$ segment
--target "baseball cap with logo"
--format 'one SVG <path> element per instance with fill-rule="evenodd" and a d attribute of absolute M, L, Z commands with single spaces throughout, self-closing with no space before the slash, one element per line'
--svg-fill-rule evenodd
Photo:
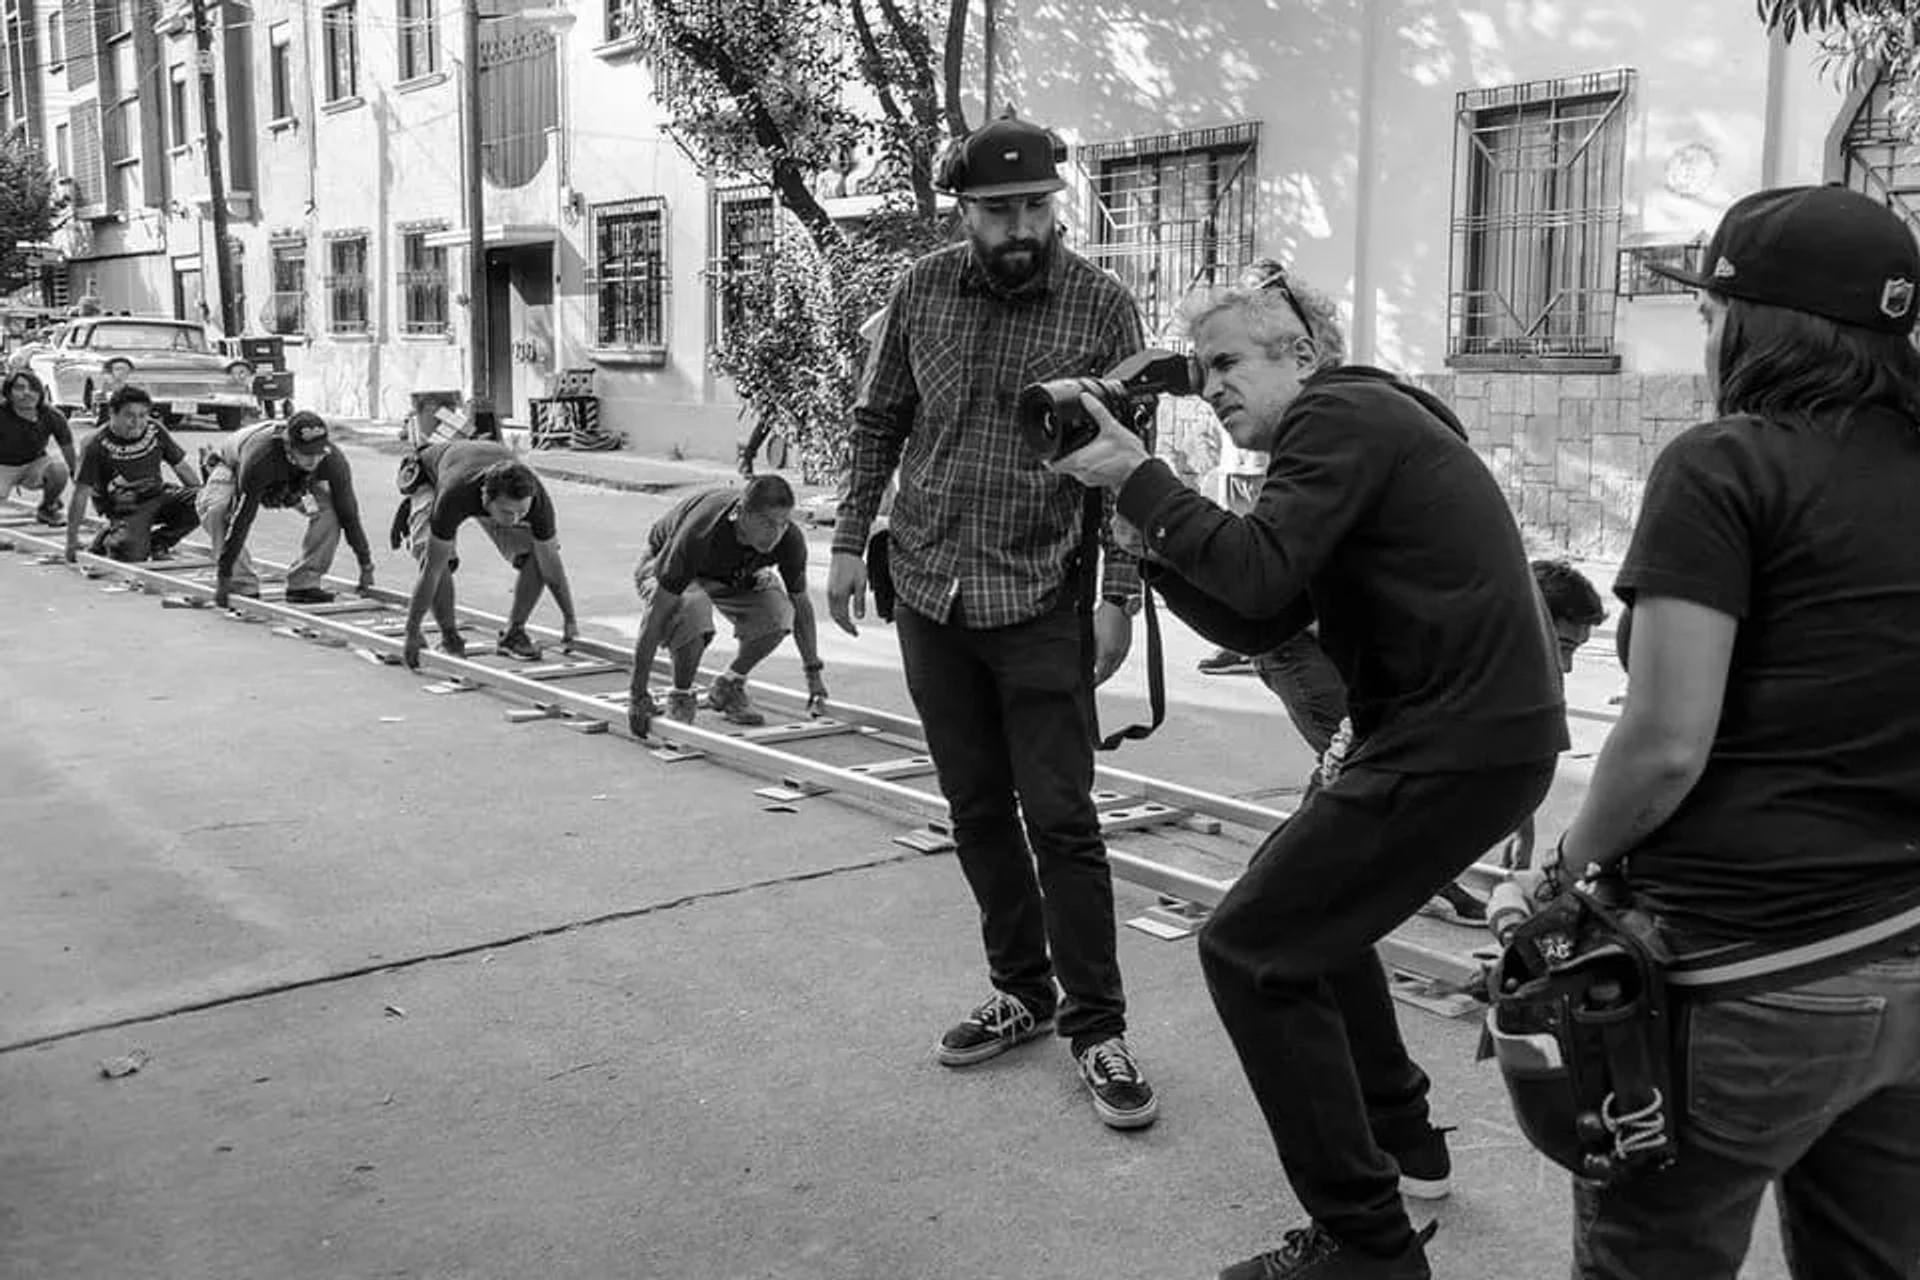
<path fill-rule="evenodd" d="M 1879 202 L 1845 187 L 1831 185 L 1767 189 L 1744 197 L 1729 208 L 1706 247 L 1698 273 L 1648 262 L 1648 270 L 1690 286 L 1720 295 L 1818 315 L 1837 322 L 1888 333 L 1910 334 L 1916 322 L 1916 289 L 1920 287 L 1920 247 L 1906 221 Z"/>
<path fill-rule="evenodd" d="M 326 423 L 318 414 L 310 411 L 302 411 L 294 414 L 288 419 L 285 434 L 289 449 L 294 453 L 309 456 L 320 456 L 327 453 L 330 446 L 329 431 Z"/>
<path fill-rule="evenodd" d="M 1046 128 L 1017 118 L 1010 112 L 959 139 L 944 159 L 936 176 L 936 186 L 949 193 L 976 198 L 1008 197 L 1049 193 L 1066 187 L 1055 166 L 1065 152 L 1063 144 Z"/>

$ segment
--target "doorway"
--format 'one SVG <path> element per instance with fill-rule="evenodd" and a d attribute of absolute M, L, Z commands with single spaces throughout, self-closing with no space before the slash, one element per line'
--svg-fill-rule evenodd
<path fill-rule="evenodd" d="M 501 422 L 524 427 L 531 419 L 530 400 L 546 395 L 549 375 L 555 367 L 553 312 L 553 246 L 546 242 L 493 249 L 487 254 L 489 392 Z"/>

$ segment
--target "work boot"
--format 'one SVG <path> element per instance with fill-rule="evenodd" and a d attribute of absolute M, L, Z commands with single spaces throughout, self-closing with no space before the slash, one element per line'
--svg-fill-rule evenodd
<path fill-rule="evenodd" d="M 1197 665 L 1197 669 L 1204 674 L 1230 674 L 1252 672 L 1254 668 L 1252 661 L 1249 657 L 1222 647 L 1212 655 L 1201 660 Z"/>
<path fill-rule="evenodd" d="M 335 601 L 337 595 L 333 591 L 319 587 L 299 587 L 287 589 L 285 599 L 288 604 L 313 605 L 328 604 Z"/>
<path fill-rule="evenodd" d="M 1444 887 L 1421 909 L 1422 913 L 1448 922 L 1472 927 L 1483 926 L 1486 921 L 1486 903 L 1456 882 Z"/>
<path fill-rule="evenodd" d="M 538 661 L 542 655 L 542 649 L 531 640 L 523 628 L 515 628 L 501 633 L 495 649 L 499 654 L 527 661 Z"/>
<path fill-rule="evenodd" d="M 750 727 L 763 726 L 767 719 L 753 704 L 746 691 L 744 677 L 730 674 L 725 674 L 715 679 L 707 694 L 706 705 L 721 713 L 729 723 Z"/>
<path fill-rule="evenodd" d="M 1219 1280 L 1431 1280 L 1431 1271 L 1424 1250 L 1438 1228 L 1434 1222 L 1414 1234 L 1402 1253 L 1389 1258 L 1348 1247 L 1317 1224 L 1284 1232 L 1282 1247 L 1231 1266 L 1219 1272 Z"/>
<path fill-rule="evenodd" d="M 944 1034 L 937 1049 L 937 1058 L 944 1065 L 955 1067 L 972 1065 L 997 1056 L 1020 1044 L 1044 1034 L 1052 1026 L 1053 1014 L 1035 1015 L 1018 997 L 996 991 L 993 995 L 970 1012 L 967 1017 Z"/>
<path fill-rule="evenodd" d="M 1157 1098 L 1123 1038 L 1114 1036 L 1087 1047 L 1078 1057 L 1081 1075 L 1091 1094 L 1096 1112 L 1108 1127 L 1122 1130 L 1143 1128 L 1152 1124 L 1157 1116 Z"/>
<path fill-rule="evenodd" d="M 458 631 L 453 632 L 443 632 L 439 646 L 439 651 L 449 656 L 462 659 L 468 657 L 468 650 L 464 638 Z"/>
<path fill-rule="evenodd" d="M 694 724 L 698 705 L 697 695 L 691 690 L 674 689 L 669 691 L 666 712 L 667 718 L 680 723 Z"/>

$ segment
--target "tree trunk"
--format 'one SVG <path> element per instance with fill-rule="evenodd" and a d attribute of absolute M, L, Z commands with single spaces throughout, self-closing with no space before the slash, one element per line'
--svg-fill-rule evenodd
<path fill-rule="evenodd" d="M 943 59 L 944 83 L 944 113 L 949 136 L 956 138 L 962 137 L 969 131 L 961 103 L 961 87 L 969 0 L 950 0 Z"/>

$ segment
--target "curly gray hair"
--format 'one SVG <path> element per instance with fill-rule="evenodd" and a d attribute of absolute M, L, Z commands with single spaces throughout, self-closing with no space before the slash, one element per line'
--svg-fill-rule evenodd
<path fill-rule="evenodd" d="M 1316 368 L 1326 369 L 1346 362 L 1345 335 L 1336 305 L 1328 295 L 1292 276 L 1281 262 L 1266 257 L 1248 265 L 1234 285 L 1194 295 L 1183 309 L 1183 330 L 1191 336 L 1205 321 L 1222 312 L 1235 311 L 1246 315 L 1251 337 L 1272 356 L 1279 356 L 1304 333 L 1316 351 Z"/>

